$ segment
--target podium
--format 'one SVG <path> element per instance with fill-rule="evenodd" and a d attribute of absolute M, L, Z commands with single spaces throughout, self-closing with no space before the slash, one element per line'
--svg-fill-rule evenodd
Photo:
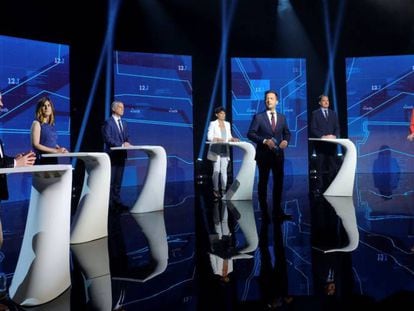
<path fill-rule="evenodd" d="M 71 249 L 75 258 L 79 264 L 85 279 L 85 289 L 87 292 L 87 296 L 89 299 L 89 305 L 91 306 L 91 310 L 110 311 L 112 310 L 112 292 L 110 266 L 108 247 L 108 238 L 106 237 L 86 243 L 71 245 Z"/>
<path fill-rule="evenodd" d="M 109 156 L 105 153 L 99 152 L 76 152 L 72 153 L 50 154 L 43 154 L 42 157 L 74 157 L 83 161 L 85 166 L 85 176 L 81 194 L 76 213 L 73 220 L 71 232 L 71 244 L 84 243 L 99 239 L 108 236 L 107 226 L 109 202 L 111 169 Z"/>
<path fill-rule="evenodd" d="M 352 141 L 348 139 L 339 139 L 317 138 L 309 138 L 309 141 L 316 141 L 320 142 L 331 143 L 343 146 L 346 151 L 344 159 L 342 164 L 339 170 L 334 179 L 324 193 L 325 196 L 352 196 L 353 192 L 355 176 L 357 159 L 357 155 L 356 148 Z"/>
<path fill-rule="evenodd" d="M 353 202 L 353 197 L 347 196 L 338 197 L 330 196 L 325 196 L 325 198 L 328 202 L 334 209 L 336 213 L 341 220 L 343 226 L 348 237 L 348 245 L 341 248 L 337 248 L 326 250 L 324 250 L 324 253 L 337 252 L 350 252 L 354 250 L 358 247 L 359 243 L 359 234 L 357 224 L 355 209 Z"/>
<path fill-rule="evenodd" d="M 237 175 L 232 184 L 227 191 L 225 195 L 222 199 L 225 200 L 247 200 L 251 201 L 252 199 L 256 165 L 255 160 L 255 150 L 254 146 L 250 143 L 246 142 L 207 142 L 207 144 L 223 144 L 239 148 L 243 151 L 243 157 L 241 166 Z"/>
<path fill-rule="evenodd" d="M 250 253 L 256 250 L 258 246 L 259 242 L 259 236 L 258 238 L 256 223 L 254 215 L 253 201 L 242 200 L 238 201 L 223 201 L 223 206 L 227 206 L 230 211 L 236 211 L 240 214 L 240 218 L 236 220 L 243 235 L 245 240 L 245 246 L 237 251 L 241 254 Z"/>
<path fill-rule="evenodd" d="M 8 168 L 0 169 L 0 174 L 32 173 L 32 185 L 30 201 L 23 240 L 14 275 L 9 290 L 10 298 L 19 305 L 26 306 L 34 306 L 46 303 L 54 299 L 71 286 L 69 251 L 72 174 L 72 167 L 68 165 L 39 165 L 28 167 Z"/>
<path fill-rule="evenodd" d="M 160 146 L 142 145 L 140 146 L 118 147 L 112 147 L 111 150 L 140 150 L 146 153 L 149 158 L 149 165 L 146 178 L 143 185 L 142 190 L 130 212 L 131 213 L 138 213 L 158 211 L 164 209 L 164 201 L 167 166 L 167 156 L 164 148 Z"/>
<path fill-rule="evenodd" d="M 147 272 L 139 276 L 132 275 L 121 275 L 112 277 L 113 280 L 124 281 L 139 283 L 144 283 L 163 273 L 167 269 L 168 263 L 168 242 L 164 217 L 164 211 L 154 211 L 156 212 L 140 213 L 134 213 L 132 216 L 140 227 L 147 241 L 151 259 L 148 268 L 141 267 Z"/>

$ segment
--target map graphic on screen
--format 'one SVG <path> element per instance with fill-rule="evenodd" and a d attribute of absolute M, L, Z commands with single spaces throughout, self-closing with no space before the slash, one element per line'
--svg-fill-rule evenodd
<path fill-rule="evenodd" d="M 191 56 L 116 51 L 114 57 L 114 89 L 115 99 L 122 101 L 125 107 L 124 119 L 128 124 L 131 143 L 135 145 L 158 145 L 163 147 L 167 154 L 167 182 L 193 181 L 193 120 L 192 97 L 192 73 Z M 145 177 L 148 164 L 147 156 L 141 152 L 137 152 L 129 156 L 123 184 L 125 186 L 142 185 Z"/>
<path fill-rule="evenodd" d="M 232 58 L 231 62 L 232 78 L 232 105 L 233 129 L 234 135 L 244 141 L 248 141 L 247 137 L 247 133 L 249 126 L 254 114 L 265 110 L 264 95 L 265 91 L 271 89 L 276 91 L 279 96 L 279 103 L 277 106 L 277 111 L 285 115 L 292 135 L 289 146 L 285 153 L 285 174 L 290 175 L 307 175 L 308 171 L 308 155 L 307 116 L 306 77 L 306 63 L 305 59 L 295 59 L 249 58 Z M 235 149 L 234 166 L 236 167 L 241 158 Z"/>
<path fill-rule="evenodd" d="M 349 138 L 356 144 L 358 157 L 357 164 L 357 173 L 385 173 L 414 172 L 413 162 L 414 154 L 413 144 L 407 141 L 409 122 L 414 103 L 414 55 L 406 55 L 403 56 L 360 57 L 346 59 L 347 99 L 348 121 L 348 130 Z"/>
<path fill-rule="evenodd" d="M 44 96 L 48 96 L 52 101 L 55 107 L 56 127 L 58 135 L 58 144 L 70 150 L 70 79 L 69 68 L 70 62 L 68 45 L 44 42 L 5 36 L 0 36 L 0 90 L 4 107 L 0 109 L 0 137 L 3 142 L 7 155 L 12 156 L 31 149 L 30 136 L 30 129 L 34 118 L 37 101 Z M 29 199 L 31 180 L 30 174 L 12 174 L 8 176 L 9 185 L 10 201 L 15 201 Z"/>

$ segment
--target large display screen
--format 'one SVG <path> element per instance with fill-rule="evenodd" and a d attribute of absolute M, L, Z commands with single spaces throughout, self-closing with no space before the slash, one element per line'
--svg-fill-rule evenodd
<path fill-rule="evenodd" d="M 232 109 L 233 129 L 234 135 L 244 141 L 248 141 L 247 137 L 247 133 L 249 126 L 254 114 L 265 110 L 264 95 L 265 91 L 271 89 L 276 91 L 279 96 L 279 103 L 277 106 L 277 111 L 285 115 L 292 135 L 289 146 L 285 153 L 285 174 L 290 175 L 307 175 L 308 169 L 308 152 L 306 79 L 306 63 L 305 59 L 293 59 L 249 58 L 232 58 L 231 62 L 232 78 Z M 234 166 L 240 165 L 241 155 L 235 152 L 234 159 Z"/>
<path fill-rule="evenodd" d="M 58 134 L 58 144 L 70 150 L 70 101 L 69 46 L 60 44 L 44 42 L 5 36 L 0 36 L 0 89 L 4 106 L 0 110 L 0 137 L 4 144 L 6 154 L 12 156 L 31 149 L 30 134 L 30 129 L 35 116 L 35 110 L 37 102 L 42 96 L 49 96 L 55 107 L 56 127 Z M 15 201 L 29 199 L 31 186 L 31 178 L 29 174 L 12 174 L 8 176 L 10 201 Z"/>
<path fill-rule="evenodd" d="M 123 102 L 125 107 L 124 118 L 128 125 L 131 143 L 135 145 L 158 145 L 163 147 L 167 154 L 167 182 L 193 181 L 193 120 L 192 97 L 192 72 L 191 57 L 187 56 L 116 51 L 114 55 L 114 98 Z M 130 152 L 123 182 L 124 186 L 142 185 L 148 165 L 148 158 L 143 152 Z"/>
<path fill-rule="evenodd" d="M 409 122 L 414 103 L 414 55 L 406 55 L 403 56 L 360 57 L 346 59 L 347 102 L 348 118 L 348 131 L 349 137 L 356 145 L 358 154 L 357 173 L 385 173 L 414 172 L 413 162 L 414 152 L 413 144 L 407 141 Z"/>

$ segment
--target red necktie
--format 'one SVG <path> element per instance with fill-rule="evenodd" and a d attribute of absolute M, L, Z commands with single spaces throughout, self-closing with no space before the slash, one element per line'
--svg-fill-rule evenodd
<path fill-rule="evenodd" d="M 271 123 L 272 131 L 275 131 L 276 125 L 274 112 L 271 112 Z"/>

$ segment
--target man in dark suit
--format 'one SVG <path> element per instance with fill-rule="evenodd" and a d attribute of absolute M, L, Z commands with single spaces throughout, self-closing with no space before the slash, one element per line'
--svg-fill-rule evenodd
<path fill-rule="evenodd" d="M 274 90 L 265 91 L 265 99 L 266 111 L 256 114 L 253 119 L 248 130 L 247 137 L 256 144 L 256 154 L 255 158 L 257 163 L 259 174 L 258 193 L 260 206 L 265 220 L 268 218 L 267 205 L 267 188 L 270 171 L 272 171 L 273 181 L 273 217 L 279 220 L 286 220 L 292 217 L 283 213 L 281 206 L 281 200 L 283 187 L 284 169 L 284 150 L 288 145 L 291 135 L 284 115 L 276 112 L 276 106 L 278 103 L 278 95 Z"/>
<path fill-rule="evenodd" d="M 127 124 L 120 119 L 124 113 L 124 104 L 119 101 L 115 101 L 111 104 L 112 113 L 111 117 L 106 120 L 102 128 L 102 133 L 105 144 L 105 151 L 109 154 L 111 161 L 111 185 L 110 202 L 113 208 L 118 209 L 128 209 L 121 201 L 120 196 L 120 192 L 126 159 L 127 157 L 127 151 L 124 150 L 120 151 L 112 151 L 110 147 L 126 147 L 130 146 Z"/>
<path fill-rule="evenodd" d="M 34 153 L 31 151 L 24 154 L 19 154 L 14 158 L 6 155 L 4 149 L 2 140 L 0 138 L 0 168 L 9 168 L 23 166 L 29 166 L 33 165 L 36 158 Z M 7 178 L 5 174 L 0 174 L 0 200 L 7 200 L 9 195 L 8 196 Z M 2 100 L 2 96 L 0 92 L 0 108 L 4 106 Z"/>
<path fill-rule="evenodd" d="M 319 96 L 319 102 L 320 108 L 314 111 L 313 110 L 311 121 L 311 132 L 313 137 L 318 138 L 327 138 L 334 139 L 339 137 L 339 131 L 340 131 L 338 119 L 336 114 L 333 110 L 329 109 L 329 97 L 323 94 Z M 329 185 L 335 176 L 337 171 L 337 145 L 335 144 L 324 142 L 314 142 L 314 147 L 316 155 L 316 167 L 318 179 L 318 183 L 316 186 L 316 190 L 323 190 L 322 187 Z"/>

